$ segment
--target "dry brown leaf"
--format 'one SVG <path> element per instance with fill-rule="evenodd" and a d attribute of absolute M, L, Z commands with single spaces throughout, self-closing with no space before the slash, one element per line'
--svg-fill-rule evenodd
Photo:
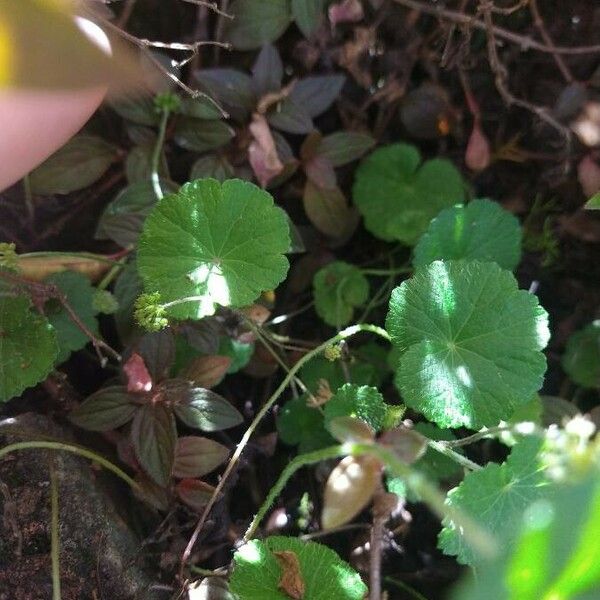
<path fill-rule="evenodd" d="M 355 457 L 350 456 L 345 458 L 334 468 L 329 477 L 325 488 L 323 509 L 321 519 L 323 529 L 331 529 L 342 525 L 348 522 L 367 506 L 380 483 L 382 466 L 378 459 L 370 455 Z"/>
<path fill-rule="evenodd" d="M 300 564 L 297 555 L 291 551 L 277 551 L 273 553 L 282 568 L 282 572 L 278 584 L 278 588 L 288 596 L 294 600 L 303 600 L 305 592 L 305 584 L 300 569 Z"/>
<path fill-rule="evenodd" d="M 72 254 L 49 253 L 47 254 L 38 253 L 30 255 L 19 255 L 17 264 L 20 274 L 25 278 L 35 281 L 41 281 L 52 274 L 69 270 L 78 272 L 88 278 L 92 282 L 98 281 L 113 266 L 110 261 Z"/>
<path fill-rule="evenodd" d="M 275 142 L 268 123 L 265 117 L 259 113 L 254 113 L 249 129 L 253 139 L 248 149 L 248 155 L 250 164 L 256 176 L 258 181 L 263 188 L 267 186 L 269 182 L 283 171 L 284 165 L 280 159 L 276 149 Z"/>

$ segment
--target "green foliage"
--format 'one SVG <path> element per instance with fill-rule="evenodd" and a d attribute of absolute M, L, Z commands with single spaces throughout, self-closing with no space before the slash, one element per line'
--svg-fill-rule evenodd
<path fill-rule="evenodd" d="M 207 179 L 185 184 L 177 195 L 167 196 L 157 204 L 147 219 L 138 246 L 138 269 L 148 293 L 159 292 L 168 314 L 174 317 L 198 319 L 214 313 L 216 305 L 239 307 L 252 303 L 262 292 L 276 287 L 286 276 L 289 261 L 283 255 L 290 246 L 289 229 L 284 212 L 273 204 L 273 199 L 268 193 L 247 182 L 232 180 L 221 183 L 215 180 Z"/>
<path fill-rule="evenodd" d="M 536 600 L 540 599 L 583 600 L 593 600 L 600 596 L 600 547 L 596 541 L 600 528 L 600 475 L 596 465 L 585 476 L 570 484 L 555 485 L 550 489 L 546 489 L 543 497 L 532 503 L 509 527 L 518 533 L 511 549 L 503 554 L 502 558 L 479 568 L 476 580 L 466 580 L 452 596 L 454 600 Z"/>
<path fill-rule="evenodd" d="M 387 406 L 384 401 L 383 397 L 377 389 L 368 385 L 345 384 L 339 388 L 324 406 L 325 425 L 328 427 L 331 421 L 338 417 L 352 417 L 360 419 L 368 424 L 371 428 L 377 432 L 384 426 L 387 412 Z"/>
<path fill-rule="evenodd" d="M 432 159 L 421 164 L 421 156 L 415 147 L 403 144 L 396 144 L 376 150 L 361 164 L 356 173 L 353 191 L 354 202 L 365 219 L 365 227 L 375 236 L 386 241 L 400 241 L 408 245 L 414 245 L 429 223 L 440 211 L 463 201 L 465 194 L 465 185 L 459 173 L 450 162 L 442 159 Z"/>
<path fill-rule="evenodd" d="M 262 0 L 236 0 L 229 6 L 228 11 L 234 17 L 228 24 L 226 31 L 226 38 L 237 50 L 252 50 L 277 39 L 287 28 L 292 19 L 290 0 L 270 0 L 266 2 Z"/>
<path fill-rule="evenodd" d="M 442 427 L 466 426 L 474 429 L 496 425 L 499 420 L 509 418 L 518 405 L 528 402 L 541 385 L 546 366 L 545 358 L 541 352 L 549 338 L 547 315 L 532 294 L 519 290 L 512 274 L 499 268 L 495 263 L 456 261 L 437 261 L 419 270 L 392 293 L 386 327 L 400 353 L 395 380 L 405 403 Z"/>
<path fill-rule="evenodd" d="M 592 196 L 586 203 L 584 207 L 585 208 L 589 210 L 600 210 L 600 192 L 598 192 Z"/>
<path fill-rule="evenodd" d="M 67 194 L 85 188 L 96 182 L 108 169 L 116 157 L 117 149 L 99 137 L 86 134 L 80 134 L 75 136 L 41 165 L 32 171 L 29 177 L 32 192 L 40 195 L 59 194 Z"/>
<path fill-rule="evenodd" d="M 514 446 L 509 457 L 503 464 L 489 463 L 480 470 L 469 473 L 460 485 L 449 492 L 446 502 L 449 506 L 463 510 L 499 539 L 503 547 L 513 546 L 519 529 L 513 525 L 519 521 L 524 510 L 534 501 L 547 495 L 548 491 L 545 487 L 548 483 L 539 454 L 543 441 L 535 437 L 528 437 L 523 439 Z M 481 561 L 465 540 L 462 532 L 450 518 L 446 517 L 443 522 L 444 527 L 439 535 L 438 544 L 444 553 L 457 556 L 457 560 L 463 564 L 475 564 Z"/>
<path fill-rule="evenodd" d="M 358 159 L 371 149 L 375 144 L 375 139 L 371 136 L 365 133 L 341 131 L 323 137 L 316 149 L 317 156 L 323 157 L 330 161 L 332 167 L 339 167 Z"/>
<path fill-rule="evenodd" d="M 0 295 L 0 401 L 5 402 L 20 394 L 26 389 L 45 379 L 54 366 L 58 353 L 58 345 L 54 329 L 44 317 L 32 311 L 30 301 L 23 296 L 13 297 Z"/>
<path fill-rule="evenodd" d="M 332 444 L 334 440 L 325 428 L 323 413 L 316 407 L 312 407 L 307 404 L 308 398 L 306 394 L 288 401 L 281 410 L 277 419 L 277 430 L 281 441 L 289 445 L 297 445 L 300 454 L 319 449 Z"/>
<path fill-rule="evenodd" d="M 254 352 L 254 343 L 245 343 L 229 337 L 222 337 L 219 344 L 218 353 L 221 356 L 226 356 L 231 358 L 231 363 L 227 373 L 232 374 L 237 372 L 245 367 L 251 359 Z"/>
<path fill-rule="evenodd" d="M 503 269 L 512 270 L 517 266 L 521 255 L 521 229 L 518 220 L 496 203 L 486 199 L 477 199 L 464 206 L 460 205 L 444 210 L 432 220 L 427 230 L 420 239 L 414 250 L 413 264 L 417 267 L 423 266 L 437 260 L 453 260 L 464 259 L 496 262 Z"/>
<path fill-rule="evenodd" d="M 597 388 L 600 384 L 600 321 L 594 321 L 581 330 L 571 335 L 568 340 L 562 360 L 562 366 L 572 380 L 577 384 L 586 388 Z"/>
<path fill-rule="evenodd" d="M 254 540 L 242 546 L 234 555 L 234 567 L 230 582 L 231 591 L 238 596 L 240 600 L 289 600 L 290 596 L 282 591 L 279 585 L 284 568 L 278 560 L 276 553 L 294 553 L 299 566 L 299 577 L 304 586 L 303 600 L 362 600 L 367 592 L 366 587 L 357 573 L 333 551 L 325 546 L 314 542 L 305 542 L 296 538 L 273 536 L 262 541 Z"/>
<path fill-rule="evenodd" d="M 94 306 L 94 289 L 87 278 L 79 273 L 72 271 L 64 271 L 53 275 L 47 278 L 46 282 L 57 286 L 65 297 L 68 304 L 75 313 L 82 324 L 94 335 L 98 335 L 98 323 L 96 317 L 98 311 Z M 59 351 L 56 361 L 58 365 L 67 360 L 72 352 L 79 350 L 89 342 L 89 338 L 74 321 L 65 308 L 55 299 L 51 299 L 44 305 L 44 313 L 55 330 Z"/>
<path fill-rule="evenodd" d="M 336 261 L 324 267 L 317 272 L 314 278 L 313 285 L 316 313 L 328 324 L 339 328 L 349 323 L 352 319 L 355 308 L 363 304 L 368 300 L 369 290 L 368 281 L 359 268 L 346 262 Z"/>
<path fill-rule="evenodd" d="M 317 30 L 323 19 L 326 0 L 291 0 L 292 14 L 297 26 L 301 30 L 305 37 L 310 38 Z"/>

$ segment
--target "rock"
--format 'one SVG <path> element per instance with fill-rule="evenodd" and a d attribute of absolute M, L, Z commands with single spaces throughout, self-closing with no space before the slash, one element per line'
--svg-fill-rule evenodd
<path fill-rule="evenodd" d="M 148 600 L 163 600 L 168 597 L 163 590 L 153 589 L 153 581 L 140 565 L 140 542 L 123 521 L 90 461 L 70 453 L 48 450 L 28 449 L 15 452 L 0 460 L 0 562 L 0 600 L 47 600 L 52 598 L 50 543 L 50 498 L 49 459 L 53 457 L 59 488 L 60 569 L 62 600 L 126 600 L 137 598 Z M 0 421 L 0 447 L 23 440 L 23 435 L 17 436 L 13 432 L 27 432 L 26 440 L 48 437 L 69 441 L 73 439 L 67 431 L 41 415 L 27 413 L 16 418 Z"/>

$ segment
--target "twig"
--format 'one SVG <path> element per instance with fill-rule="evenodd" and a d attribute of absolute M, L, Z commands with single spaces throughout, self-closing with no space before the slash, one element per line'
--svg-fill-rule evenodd
<path fill-rule="evenodd" d="M 320 354 L 328 347 L 361 332 L 372 332 L 389 340 L 389 334 L 383 329 L 377 326 L 368 324 L 361 324 L 348 327 L 306 354 L 290 369 L 278 387 L 257 413 L 255 417 L 242 437 L 209 501 L 206 506 L 182 555 L 179 576 L 183 583 L 183 571 L 201 531 L 220 493 L 240 458 L 245 447 L 259 424 L 288 385 L 293 379 L 298 371 L 309 361 Z"/>
<path fill-rule="evenodd" d="M 218 8 L 216 2 L 212 2 L 203 0 L 182 0 L 182 1 L 199 6 L 205 7 L 219 15 L 225 18 L 232 19 L 234 18 L 233 15 L 229 14 Z"/>
<path fill-rule="evenodd" d="M 567 47 L 559 46 L 549 47 L 548 45 L 538 42 L 527 36 L 520 35 L 508 30 L 494 25 L 492 31 L 496 37 L 518 45 L 523 49 L 531 49 L 552 54 L 553 53 L 569 55 L 573 55 L 592 54 L 600 52 L 600 44 L 596 45 L 575 47 Z M 410 9 L 418 11 L 466 26 L 470 26 L 485 31 L 487 28 L 485 22 L 473 16 L 448 9 L 418 0 L 393 0 L 398 4 Z"/>
<path fill-rule="evenodd" d="M 537 4 L 537 0 L 529 0 L 529 8 L 535 25 L 544 41 L 548 47 L 553 49 L 551 53 L 558 68 L 567 82 L 570 83 L 574 81 L 574 77 L 561 56 L 555 51 L 555 46 L 552 39 L 547 30 L 543 19 L 541 15 Z"/>
<path fill-rule="evenodd" d="M 370 537 L 369 560 L 369 600 L 380 600 L 382 587 L 381 574 L 384 528 L 389 515 L 379 507 L 384 491 L 380 481 L 379 483 L 379 489 L 376 493 L 373 503 L 373 516 Z"/>
<path fill-rule="evenodd" d="M 61 600 L 60 562 L 60 540 L 59 517 L 59 490 L 57 477 L 53 455 L 49 460 L 51 505 L 51 553 L 53 600 Z"/>
<path fill-rule="evenodd" d="M 150 44 L 158 44 L 161 42 L 156 42 L 150 43 L 149 40 L 143 40 L 135 36 L 120 28 L 108 20 L 103 18 L 99 18 L 102 24 L 133 44 L 144 51 L 147 57 L 152 63 L 161 73 L 172 81 L 187 94 L 195 99 L 202 97 L 208 100 L 221 114 L 222 118 L 228 118 L 229 114 L 211 97 L 207 94 L 199 90 L 194 90 L 186 84 L 173 73 L 168 70 L 149 50 Z M 212 43 L 219 48 L 219 42 Z M 205 42 L 198 42 L 199 46 Z"/>
<path fill-rule="evenodd" d="M 487 37 L 488 62 L 495 77 L 495 84 L 498 91 L 507 105 L 509 106 L 513 105 L 518 106 L 536 115 L 555 129 L 562 135 L 565 140 L 565 155 L 570 154 L 572 138 L 570 130 L 553 117 L 545 107 L 533 104 L 526 100 L 514 96 L 509 90 L 506 83 L 507 77 L 507 70 L 500 60 L 498 53 L 496 41 L 496 29 L 493 23 L 491 7 L 493 5 L 491 0 L 479 0 L 479 8 L 483 14 Z M 565 168 L 568 168 L 568 163 L 565 163 Z"/>
<path fill-rule="evenodd" d="M 225 23 L 223 16 L 219 15 L 217 19 L 217 23 L 215 29 L 215 38 L 218 42 L 222 39 Z M 220 53 L 220 47 L 216 45 L 214 53 L 214 57 L 215 63 L 219 63 Z M 222 0 L 222 11 L 225 12 L 228 8 L 229 0 Z"/>
<path fill-rule="evenodd" d="M 0 448 L 0 460 L 12 452 L 29 449 L 43 449 L 60 451 L 64 451 L 84 457 L 96 463 L 110 471 L 128 484 L 133 489 L 139 492 L 142 491 L 138 483 L 118 467 L 100 455 L 88 449 L 72 444 L 42 440 L 37 440 L 26 442 L 17 442 Z"/>

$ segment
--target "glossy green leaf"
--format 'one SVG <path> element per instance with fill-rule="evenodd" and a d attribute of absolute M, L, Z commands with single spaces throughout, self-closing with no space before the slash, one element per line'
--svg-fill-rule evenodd
<path fill-rule="evenodd" d="M 0 401 L 6 402 L 46 378 L 53 368 L 58 352 L 58 345 L 55 332 L 48 320 L 32 310 L 29 299 L 22 296 L 13 297 L 0 295 Z"/>
<path fill-rule="evenodd" d="M 205 179 L 185 184 L 177 195 L 167 196 L 159 202 L 147 219 L 138 246 L 138 269 L 148 292 L 158 291 L 163 302 L 178 301 L 191 296 L 196 299 L 170 307 L 167 313 L 176 318 L 200 318 L 214 313 L 217 305 L 240 307 L 250 304 L 264 291 L 273 289 L 285 278 L 289 264 L 284 254 L 290 246 L 289 229 L 285 213 L 275 205 L 270 195 L 252 184 L 238 180 L 229 180 L 222 184 L 215 180 Z"/>
<path fill-rule="evenodd" d="M 228 25 L 225 32 L 226 39 L 238 50 L 251 50 L 276 40 L 287 28 L 292 19 L 290 0 L 270 0 L 266 2 L 262 0 L 235 0 L 229 7 L 228 11 L 234 17 Z"/>
<path fill-rule="evenodd" d="M 378 149 L 365 159 L 357 171 L 353 191 L 354 202 L 365 219 L 365 227 L 375 236 L 386 241 L 400 241 L 408 245 L 413 245 L 427 228 L 431 219 L 437 215 L 440 211 L 463 201 L 465 194 L 465 185 L 458 171 L 449 161 L 442 159 L 432 159 L 421 164 L 421 156 L 415 147 L 403 144 L 396 144 Z"/>
<path fill-rule="evenodd" d="M 179 385 L 173 400 L 175 401 L 174 410 L 178 418 L 190 427 L 209 432 L 218 431 L 239 425 L 243 420 L 242 415 L 226 400 L 216 393 L 206 389 L 194 387 L 186 383 L 185 385 Z"/>
<path fill-rule="evenodd" d="M 325 4 L 325 0 L 291 0 L 292 4 L 292 11 L 293 17 L 298 27 L 305 37 L 310 38 L 316 31 L 324 20 Z"/>
<path fill-rule="evenodd" d="M 133 403 L 125 387 L 120 385 L 105 387 L 88 397 L 84 402 L 69 413 L 69 419 L 77 426 L 87 430 L 96 431 L 107 431 L 116 429 L 130 421 L 133 417 L 138 407 Z"/>
<path fill-rule="evenodd" d="M 494 426 L 500 420 L 509 418 L 517 406 L 528 402 L 541 386 L 546 365 L 542 350 L 549 340 L 548 317 L 533 294 L 519 290 L 513 274 L 499 268 L 496 264 L 473 261 L 436 261 L 416 272 L 414 276 L 393 291 L 386 323 L 386 327 L 399 354 L 395 380 L 405 403 L 442 427 L 464 426 L 475 429 L 485 426 Z"/>
<path fill-rule="evenodd" d="M 496 203 L 486 199 L 476 199 L 465 206 L 461 205 L 444 210 L 432 220 L 427 230 L 416 245 L 414 252 L 413 264 L 418 267 L 428 264 L 436 260 L 455 260 L 464 259 L 496 262 L 502 269 L 513 270 L 520 261 L 522 232 L 518 219 Z"/>
<path fill-rule="evenodd" d="M 600 527 L 600 477 L 597 467 L 593 467 L 588 474 L 572 483 L 555 484 L 538 500 L 528 507 L 520 519 L 511 525 L 519 532 L 516 542 L 502 558 L 479 568 L 477 580 L 468 577 L 452 596 L 453 600 L 546 600 L 594 600 L 600 596 L 600 547 L 596 541 Z"/>
<path fill-rule="evenodd" d="M 234 555 L 234 567 L 230 582 L 231 591 L 241 600 L 290 600 L 289 596 L 280 589 L 279 584 L 283 569 L 274 552 L 293 552 L 297 558 L 299 565 L 300 577 L 304 584 L 305 590 L 303 596 L 303 600 L 362 600 L 368 591 L 360 576 L 330 548 L 314 542 L 307 542 L 296 538 L 273 536 L 263 540 L 253 540 L 239 548 Z"/>
<path fill-rule="evenodd" d="M 567 341 L 565 352 L 562 359 L 562 365 L 564 369 L 569 376 L 576 384 L 586 388 L 597 388 L 600 384 L 600 320 L 592 322 L 583 329 L 572 334 Z"/>
<path fill-rule="evenodd" d="M 364 304 L 368 300 L 369 288 L 367 279 L 358 268 L 351 264 L 340 261 L 336 261 L 324 267 L 316 273 L 313 282 L 313 287 L 316 313 L 328 324 L 339 328 L 347 324 L 352 320 L 355 308 Z"/>
<path fill-rule="evenodd" d="M 232 374 L 237 372 L 246 366 L 254 353 L 254 343 L 244 343 L 229 337 L 222 337 L 219 346 L 217 354 L 228 357 L 232 360 L 226 373 Z"/>
<path fill-rule="evenodd" d="M 94 335 L 98 335 L 98 322 L 96 317 L 98 312 L 94 307 L 94 289 L 86 276 L 73 271 L 64 271 L 50 276 L 45 281 L 50 284 L 56 285 L 65 296 L 68 303 L 81 322 Z M 59 350 L 57 365 L 67 360 L 72 352 L 79 350 L 86 346 L 90 339 L 73 320 L 63 306 L 54 298 L 45 303 L 44 311 L 48 320 L 55 329 Z"/>
<path fill-rule="evenodd" d="M 175 420 L 171 410 L 163 404 L 146 405 L 138 409 L 133 418 L 130 437 L 137 459 L 144 470 L 159 486 L 166 487 L 170 480 L 174 461 L 177 438 L 177 432 Z"/>
<path fill-rule="evenodd" d="M 30 173 L 30 181 L 32 192 L 39 195 L 66 194 L 88 187 L 97 181 L 108 169 L 115 160 L 117 155 L 117 148 L 97 136 L 85 134 L 78 134 L 43 163 Z"/>
<path fill-rule="evenodd" d="M 534 501 L 546 495 L 548 482 L 538 454 L 542 446 L 542 440 L 536 437 L 527 437 L 518 442 L 513 448 L 509 457 L 503 464 L 489 463 L 480 470 L 468 473 L 461 484 L 449 492 L 446 503 L 450 506 L 462 510 L 484 528 L 499 539 L 503 547 L 512 546 L 518 534 L 518 529 L 515 525 L 519 522 L 525 509 Z M 445 554 L 454 555 L 461 564 L 476 564 L 481 561 L 468 544 L 459 527 L 448 517 L 443 520 L 444 527 L 438 537 L 438 546 Z"/>
<path fill-rule="evenodd" d="M 362 420 L 377 432 L 381 430 L 384 424 L 387 411 L 387 407 L 380 392 L 376 388 L 365 385 L 361 386 L 348 383 L 340 387 L 324 406 L 325 424 L 327 428 L 332 420 L 339 417 L 353 417 Z"/>

